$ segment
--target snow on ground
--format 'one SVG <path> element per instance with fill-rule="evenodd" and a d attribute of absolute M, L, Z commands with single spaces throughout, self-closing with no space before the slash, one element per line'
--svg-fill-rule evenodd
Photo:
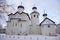
<path fill-rule="evenodd" d="M 0 40 L 60 40 L 58 36 L 49 36 L 37 35 L 29 35 L 25 36 L 21 35 L 23 36 L 15 35 L 0 35 Z"/>

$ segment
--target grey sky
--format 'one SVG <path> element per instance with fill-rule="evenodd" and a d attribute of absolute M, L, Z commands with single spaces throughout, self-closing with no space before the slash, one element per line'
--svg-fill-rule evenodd
<path fill-rule="evenodd" d="M 19 4 L 20 6 L 22 1 L 22 5 L 25 7 L 25 11 L 30 14 L 32 11 L 32 9 L 31 9 L 34 5 L 35 3 L 35 5 L 38 9 L 38 11 L 40 14 L 40 23 L 43 19 L 42 13 L 43 15 L 44 11 L 45 9 L 45 11 L 48 15 L 48 17 L 57 23 L 60 23 L 60 0 L 7 0 L 8 4 L 13 5 L 14 9 L 15 7 L 16 9 Z"/>

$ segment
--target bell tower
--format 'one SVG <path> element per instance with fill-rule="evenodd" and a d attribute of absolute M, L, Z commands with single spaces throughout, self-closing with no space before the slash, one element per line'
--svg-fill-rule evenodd
<path fill-rule="evenodd" d="M 39 25 L 39 12 L 37 12 L 37 7 L 33 6 L 35 7 L 32 7 L 33 12 L 31 14 L 31 23 L 34 27 L 34 25 Z"/>

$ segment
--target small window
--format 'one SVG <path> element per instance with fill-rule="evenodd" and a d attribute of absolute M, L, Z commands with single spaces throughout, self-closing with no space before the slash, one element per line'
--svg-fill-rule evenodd
<path fill-rule="evenodd" d="M 38 14 L 37 17 L 38 19 Z"/>
<path fill-rule="evenodd" d="M 0 30 L 1 32 L 1 28 Z"/>
<path fill-rule="evenodd" d="M 48 28 L 50 28 L 50 25 L 48 25 Z"/>
<path fill-rule="evenodd" d="M 14 22 L 13 25 L 14 27 Z"/>
<path fill-rule="evenodd" d="M 5 33 L 4 31 L 3 33 Z"/>
<path fill-rule="evenodd" d="M 21 21 L 21 17 L 20 19 L 17 21 Z"/>
<path fill-rule="evenodd" d="M 29 34 L 24 34 L 27 35 Z"/>
<path fill-rule="evenodd" d="M 19 33 L 18 35 L 20 35 Z"/>
<path fill-rule="evenodd" d="M 20 33 L 21 33 L 21 32 L 20 31 Z"/>
<path fill-rule="evenodd" d="M 34 16 L 35 18 L 35 15 Z"/>
<path fill-rule="evenodd" d="M 31 17 L 32 19 L 32 16 Z"/>
<path fill-rule="evenodd" d="M 17 23 L 14 25 L 17 26 Z"/>
<path fill-rule="evenodd" d="M 22 28 L 22 23 L 21 26 Z"/>
<path fill-rule="evenodd" d="M 49 33 L 49 36 L 51 36 L 51 33 Z"/>

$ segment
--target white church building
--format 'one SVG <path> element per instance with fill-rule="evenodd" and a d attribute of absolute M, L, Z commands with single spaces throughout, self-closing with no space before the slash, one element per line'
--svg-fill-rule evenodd
<path fill-rule="evenodd" d="M 7 23 L 6 34 L 9 35 L 42 35 L 55 36 L 56 34 L 56 25 L 54 21 L 48 18 L 46 13 L 43 14 L 44 19 L 43 20 L 40 24 L 39 22 L 39 18 L 40 14 L 37 10 L 37 7 L 32 7 L 33 12 L 30 13 L 30 17 L 28 13 L 24 12 L 24 6 L 20 5 L 20 7 L 19 5 L 17 9 L 19 10 L 15 13 L 12 13 L 7 16 L 9 16 L 8 19 Z"/>

